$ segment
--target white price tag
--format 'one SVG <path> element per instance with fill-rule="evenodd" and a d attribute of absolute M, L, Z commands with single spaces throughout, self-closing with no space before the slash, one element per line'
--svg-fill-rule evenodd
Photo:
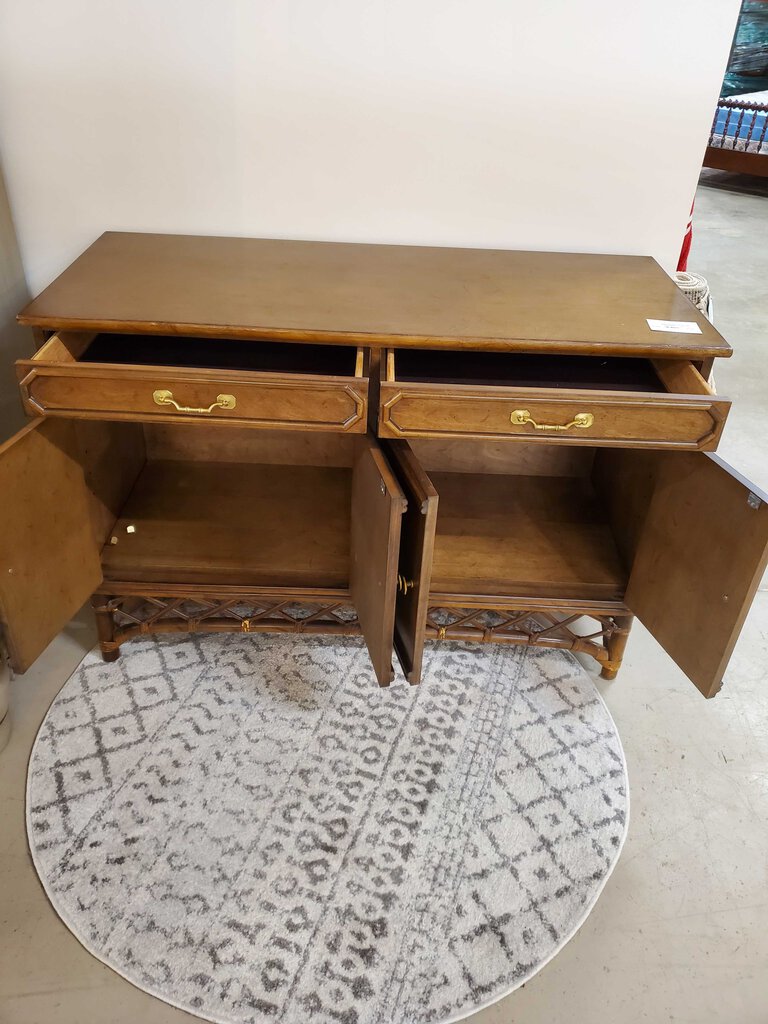
<path fill-rule="evenodd" d="M 656 331 L 673 333 L 694 334 L 701 334 L 702 332 L 700 327 L 697 323 L 688 321 L 661 320 L 647 318 L 647 322 L 651 330 Z"/>

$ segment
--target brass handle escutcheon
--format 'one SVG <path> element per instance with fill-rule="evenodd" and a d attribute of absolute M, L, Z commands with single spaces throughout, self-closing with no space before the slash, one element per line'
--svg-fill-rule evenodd
<path fill-rule="evenodd" d="M 234 409 L 236 406 L 236 398 L 232 395 L 222 394 L 218 395 L 216 401 L 207 407 L 199 407 L 181 406 L 173 397 L 171 390 L 157 390 L 153 392 L 153 399 L 155 403 L 160 406 L 173 406 L 177 411 L 187 413 L 198 413 L 207 414 L 218 408 L 225 409 Z"/>
<path fill-rule="evenodd" d="M 530 424 L 534 429 L 547 432 L 562 432 L 573 428 L 588 429 L 594 424 L 594 414 L 587 412 L 577 413 L 568 424 L 541 424 L 533 420 L 529 411 L 524 409 L 519 409 L 512 412 L 510 419 L 513 424 L 520 425 Z"/>

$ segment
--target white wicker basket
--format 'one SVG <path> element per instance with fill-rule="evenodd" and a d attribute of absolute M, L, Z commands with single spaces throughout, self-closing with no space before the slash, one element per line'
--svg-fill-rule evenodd
<path fill-rule="evenodd" d="M 691 299 L 700 311 L 707 315 L 708 306 L 710 295 L 710 290 L 707 280 L 700 274 L 688 272 L 676 272 L 675 279 L 679 288 Z"/>
<path fill-rule="evenodd" d="M 714 324 L 714 314 L 712 297 L 707 280 L 700 274 L 689 272 L 676 272 L 675 279 L 680 289 L 693 301 L 696 306 L 707 318 L 710 322 Z M 716 390 L 713 371 L 709 377 L 709 383 L 713 390 Z"/>

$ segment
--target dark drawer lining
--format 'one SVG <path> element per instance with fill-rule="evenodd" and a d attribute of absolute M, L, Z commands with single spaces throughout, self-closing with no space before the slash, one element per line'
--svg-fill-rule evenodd
<path fill-rule="evenodd" d="M 529 387 L 665 393 L 665 389 L 649 360 L 638 358 L 575 356 L 507 353 L 433 351 L 413 349 L 395 351 L 395 373 L 397 381 L 500 387 Z"/>
<path fill-rule="evenodd" d="M 146 365 L 223 370 L 252 371 L 354 377 L 357 351 L 353 346 L 308 345 L 276 342 L 159 335 L 117 334 L 100 333 L 96 336 L 80 357 L 81 362 L 133 365 Z"/>

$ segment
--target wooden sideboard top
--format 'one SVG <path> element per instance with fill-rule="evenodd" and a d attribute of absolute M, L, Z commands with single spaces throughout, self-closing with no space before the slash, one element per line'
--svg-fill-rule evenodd
<path fill-rule="evenodd" d="M 702 358 L 731 355 L 730 346 L 651 257 L 578 254 L 107 232 L 19 314 L 21 324 L 45 328 L 277 339 L 327 343 L 475 349 Z M 645 318 L 696 322 L 702 334 L 661 333 L 650 330 Z"/>

